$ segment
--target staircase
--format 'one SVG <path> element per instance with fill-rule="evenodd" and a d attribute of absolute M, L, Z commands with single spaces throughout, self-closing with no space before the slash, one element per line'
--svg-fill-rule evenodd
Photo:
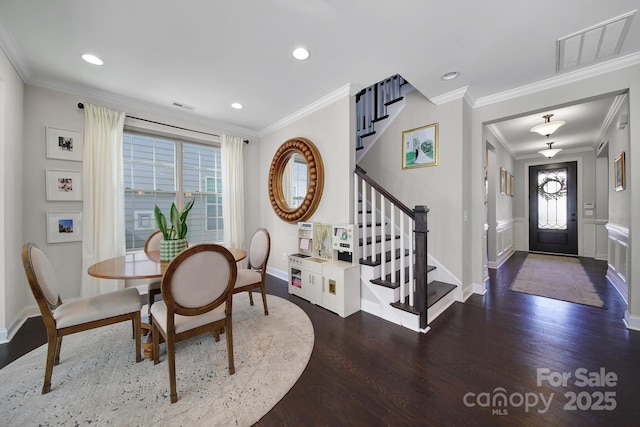
<path fill-rule="evenodd" d="M 416 331 L 427 332 L 432 321 L 457 300 L 456 295 L 462 296 L 460 285 L 451 285 L 457 281 L 427 253 L 427 218 L 428 210 L 426 206 L 420 206 L 410 209 L 370 178 L 362 168 L 356 166 L 354 181 L 355 193 L 360 196 L 356 199 L 354 224 L 359 225 L 361 266 L 361 310 Z M 438 275 L 438 269 L 445 270 Z"/>
<path fill-rule="evenodd" d="M 356 95 L 356 163 L 361 159 L 376 141 L 393 119 L 404 107 L 404 95 L 414 89 L 401 75 L 394 75 L 364 89 Z"/>

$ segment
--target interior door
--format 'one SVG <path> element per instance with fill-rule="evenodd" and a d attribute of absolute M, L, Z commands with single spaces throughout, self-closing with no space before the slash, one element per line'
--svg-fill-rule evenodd
<path fill-rule="evenodd" d="M 577 162 L 566 162 L 533 166 L 529 167 L 529 249 L 532 251 L 578 255 L 577 228 Z"/>

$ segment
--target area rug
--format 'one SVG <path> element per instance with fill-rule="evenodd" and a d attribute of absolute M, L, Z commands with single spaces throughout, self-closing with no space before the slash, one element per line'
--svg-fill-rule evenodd
<path fill-rule="evenodd" d="M 176 343 L 176 371 L 178 402 L 171 405 L 169 398 L 169 380 L 165 344 L 160 345 L 160 363 L 156 366 L 149 359 L 135 364 L 131 324 L 126 322 L 64 337 L 59 366 L 54 366 L 51 392 L 41 395 L 45 368 L 46 344 L 0 370 L 1 425 L 22 426 L 44 425 L 179 426 L 249 426 L 260 420 L 291 388 L 305 369 L 313 349 L 314 333 L 310 319 L 299 307 L 282 298 L 268 295 L 269 316 L 264 315 L 261 299 L 257 297 L 255 306 L 250 306 L 246 293 L 234 295 L 233 327 L 235 374 L 229 375 L 225 337 L 216 343 L 211 335 L 207 334 Z"/>
<path fill-rule="evenodd" d="M 571 257 L 530 253 L 525 260 L 515 280 L 511 286 L 511 290 L 513 291 L 546 297 L 591 306 L 603 308 L 604 303 L 595 290 L 587 274 L 577 258 Z"/>

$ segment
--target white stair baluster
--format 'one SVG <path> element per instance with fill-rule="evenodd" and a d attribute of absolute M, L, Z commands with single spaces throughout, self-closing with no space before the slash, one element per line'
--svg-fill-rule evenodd
<path fill-rule="evenodd" d="M 367 259 L 367 207 L 366 199 L 367 195 L 366 189 L 367 185 L 363 179 L 362 184 L 361 194 L 362 200 L 361 199 L 362 221 L 362 225 L 361 230 L 362 234 L 361 239 L 362 237 L 362 259 L 365 260 Z"/>
<path fill-rule="evenodd" d="M 391 282 L 394 282 L 395 278 L 396 265 L 395 248 L 395 212 L 396 208 L 392 203 L 390 206 L 391 211 L 391 215 L 390 219 L 391 221 L 389 233 L 391 238 L 390 243 L 391 251 L 391 255 L 390 276 Z"/>
<path fill-rule="evenodd" d="M 381 277 L 384 279 L 386 276 L 386 238 L 385 240 L 386 232 L 386 220 L 385 211 L 386 201 L 383 195 L 380 196 L 381 212 L 381 246 L 380 254 L 381 256 Z"/>
<path fill-rule="evenodd" d="M 413 249 L 414 243 L 414 231 L 415 227 L 413 219 L 409 218 L 410 229 L 409 232 L 408 248 L 409 254 L 409 284 L 410 288 L 409 293 L 409 305 L 414 306 L 415 283 L 414 280 L 414 253 Z"/>
<path fill-rule="evenodd" d="M 404 238 L 404 231 L 405 217 L 404 213 L 400 210 L 400 232 L 399 230 L 400 236 L 400 273 L 400 303 L 404 303 L 406 295 L 405 276 L 405 252 L 404 245 L 405 247 Z"/>

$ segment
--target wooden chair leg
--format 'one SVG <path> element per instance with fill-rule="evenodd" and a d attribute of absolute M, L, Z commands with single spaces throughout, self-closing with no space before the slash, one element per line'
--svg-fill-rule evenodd
<path fill-rule="evenodd" d="M 220 340 L 220 330 L 214 329 L 211 333 L 215 340 L 215 342 L 219 342 Z"/>
<path fill-rule="evenodd" d="M 58 365 L 60 360 L 60 356 L 62 341 L 63 336 L 58 336 L 56 342 L 56 349 L 54 361 L 54 365 Z"/>
<path fill-rule="evenodd" d="M 156 325 L 154 321 L 152 324 L 152 331 L 153 351 L 154 365 L 157 365 L 159 362 L 159 343 L 160 339 L 159 338 L 160 334 L 159 329 Z"/>
<path fill-rule="evenodd" d="M 263 283 L 262 281 L 261 286 L 262 299 L 263 301 L 264 311 L 265 315 L 268 315 L 269 314 L 267 305 L 266 288 L 264 281 Z"/>
<path fill-rule="evenodd" d="M 46 364 L 44 382 L 42 390 L 42 394 L 45 394 L 49 392 L 51 388 L 51 380 L 54 363 L 56 356 L 56 351 L 58 347 L 59 338 L 55 334 L 54 336 L 48 335 L 48 342 Z"/>
<path fill-rule="evenodd" d="M 167 348 L 168 363 L 169 367 L 170 387 L 170 399 L 171 403 L 177 402 L 176 380 L 175 363 L 175 344 L 173 335 L 167 334 L 166 340 Z"/>
<path fill-rule="evenodd" d="M 138 312 L 134 314 L 133 324 L 134 323 L 135 346 L 136 358 L 136 362 L 140 362 L 142 360 L 141 351 L 141 314 L 142 313 Z"/>
<path fill-rule="evenodd" d="M 254 293 L 250 290 L 247 291 L 249 295 L 250 305 L 252 306 L 254 305 L 252 293 Z"/>
<path fill-rule="evenodd" d="M 226 330 L 226 337 L 227 347 L 229 366 L 229 372 L 232 376 L 235 372 L 234 360 L 233 349 L 232 326 L 232 320 L 230 315 L 225 322 L 227 323 Z"/>

